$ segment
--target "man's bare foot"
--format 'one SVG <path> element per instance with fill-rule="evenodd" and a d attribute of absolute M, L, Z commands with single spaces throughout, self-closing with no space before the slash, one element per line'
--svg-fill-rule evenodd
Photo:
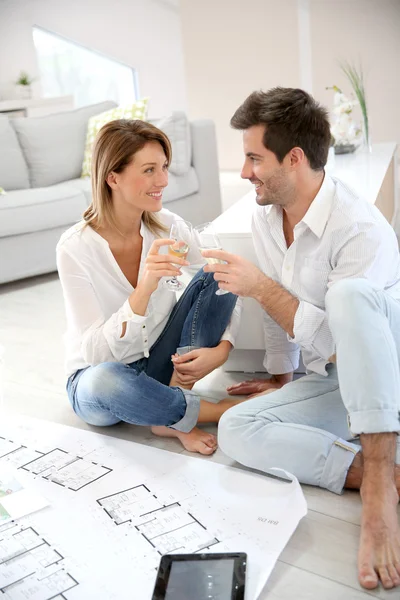
<path fill-rule="evenodd" d="M 217 440 L 215 436 L 196 427 L 192 429 L 189 433 L 184 433 L 168 427 L 160 426 L 152 426 L 151 430 L 153 434 L 163 437 L 174 437 L 179 439 L 186 450 L 206 455 L 211 455 L 217 450 Z"/>
<path fill-rule="evenodd" d="M 360 585 L 367 589 L 373 589 L 377 587 L 380 579 L 385 590 L 400 586 L 400 532 L 397 514 L 397 508 L 399 500 L 399 495 L 393 480 L 393 475 L 377 471 L 375 477 L 371 477 L 371 472 L 365 477 L 360 490 L 363 504 L 360 543 L 358 559 L 358 573 Z"/>
<path fill-rule="evenodd" d="M 355 489 L 359 490 L 362 484 L 364 469 L 363 453 L 360 450 L 355 456 L 352 464 L 349 469 L 346 479 L 344 487 L 348 489 Z M 395 484 L 397 491 L 400 497 L 400 465 L 395 465 Z"/>

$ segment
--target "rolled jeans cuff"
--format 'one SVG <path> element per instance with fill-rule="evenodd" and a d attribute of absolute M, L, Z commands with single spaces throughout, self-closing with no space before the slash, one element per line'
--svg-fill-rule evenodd
<path fill-rule="evenodd" d="M 184 346 L 177 348 L 176 353 L 181 356 L 194 350 L 200 349 L 200 347 L 198 346 L 191 345 L 189 346 Z"/>
<path fill-rule="evenodd" d="M 176 423 L 169 427 L 175 429 L 184 433 L 189 433 L 195 426 L 197 422 L 200 408 L 200 397 L 196 394 L 188 390 L 185 390 L 177 386 L 172 388 L 180 392 L 184 395 L 186 403 L 186 410 L 184 416 Z"/>
<path fill-rule="evenodd" d="M 375 409 L 373 410 L 367 410 L 352 412 L 348 414 L 348 422 L 349 428 L 353 436 L 356 436 L 362 434 L 385 433 L 400 433 L 400 414 L 398 410 L 388 409 L 390 410 Z"/>
<path fill-rule="evenodd" d="M 355 444 L 339 439 L 334 442 L 327 458 L 325 464 L 320 483 L 320 487 L 327 489 L 337 494 L 342 494 L 348 471 L 353 461 L 356 454 L 360 451 L 360 447 Z"/>

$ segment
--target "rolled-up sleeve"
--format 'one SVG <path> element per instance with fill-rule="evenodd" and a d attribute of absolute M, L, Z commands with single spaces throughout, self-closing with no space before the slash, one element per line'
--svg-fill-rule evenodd
<path fill-rule="evenodd" d="M 243 306 L 243 302 L 241 298 L 238 298 L 232 314 L 230 322 L 224 332 L 221 338 L 221 341 L 229 341 L 234 348 L 235 344 L 236 338 L 238 334 L 240 326 L 241 315 Z"/>
<path fill-rule="evenodd" d="M 263 316 L 264 333 L 266 352 L 263 364 L 268 373 L 278 375 L 293 372 L 299 365 L 300 348 L 294 341 L 289 340 L 284 330 L 265 312 Z"/>
<path fill-rule="evenodd" d="M 335 353 L 335 346 L 328 324 L 325 311 L 305 301 L 300 301 L 294 320 L 294 337 L 287 336 L 290 341 L 305 349 L 310 350 L 316 353 L 322 358 L 327 360 Z"/>

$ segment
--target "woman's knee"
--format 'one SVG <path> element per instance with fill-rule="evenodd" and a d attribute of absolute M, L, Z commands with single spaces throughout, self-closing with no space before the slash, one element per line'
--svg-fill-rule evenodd
<path fill-rule="evenodd" d="M 83 374 L 78 383 L 77 392 L 79 396 L 83 398 L 100 400 L 103 398 L 109 398 L 116 394 L 124 384 L 123 379 L 124 370 L 130 368 L 120 363 L 106 362 L 92 367 Z"/>
<path fill-rule="evenodd" d="M 100 427 L 108 427 L 120 423 L 120 419 L 116 417 L 109 412 L 103 409 L 96 408 L 92 406 L 84 406 L 76 406 L 74 410 L 78 417 L 82 419 L 86 423 L 93 426 Z"/>
<path fill-rule="evenodd" d="M 112 414 L 107 404 L 115 387 L 117 369 L 115 367 L 116 363 L 104 363 L 88 368 L 79 378 L 75 392 L 70 398 L 75 413 L 84 421 L 90 425 L 101 427 L 111 426 L 121 421 L 119 418 Z"/>

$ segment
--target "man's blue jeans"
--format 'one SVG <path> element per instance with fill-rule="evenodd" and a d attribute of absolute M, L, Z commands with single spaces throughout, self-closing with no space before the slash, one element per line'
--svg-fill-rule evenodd
<path fill-rule="evenodd" d="M 67 390 L 70 401 L 76 414 L 89 424 L 99 426 L 108 426 L 123 421 L 128 423 L 147 426 L 165 425 L 186 433 L 192 430 L 197 421 L 201 399 L 194 393 L 177 387 L 168 387 L 173 371 L 171 355 L 178 352 L 182 354 L 196 348 L 217 346 L 230 320 L 237 298 L 234 294 L 215 295 L 218 285 L 211 274 L 206 274 L 201 269 L 191 281 L 173 310 L 164 330 L 150 351 L 150 356 L 127 365 L 116 362 L 109 362 L 79 370 L 68 379 Z"/>

